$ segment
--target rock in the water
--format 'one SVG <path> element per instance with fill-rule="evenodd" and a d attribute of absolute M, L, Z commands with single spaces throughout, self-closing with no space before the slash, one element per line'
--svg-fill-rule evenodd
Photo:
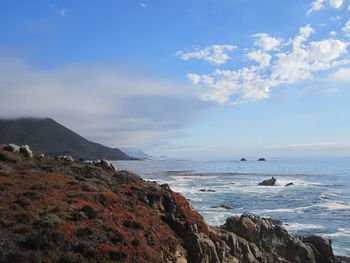
<path fill-rule="evenodd" d="M 33 153 L 32 151 L 28 145 L 23 145 L 25 146 L 20 146 L 20 150 L 19 148 L 20 154 L 21 152 L 24 156 L 28 158 L 32 158 L 33 157 Z"/>
<path fill-rule="evenodd" d="M 224 205 L 221 205 L 217 206 L 211 206 L 211 208 L 222 208 L 227 210 L 231 209 L 235 209 L 234 208 L 229 206 Z"/>
<path fill-rule="evenodd" d="M 205 188 L 201 189 L 198 191 L 205 192 L 217 192 L 215 190 L 209 189 L 203 189 Z"/>
<path fill-rule="evenodd" d="M 247 161 L 247 159 L 245 158 L 243 158 L 239 161 Z"/>
<path fill-rule="evenodd" d="M 275 179 L 277 178 L 271 177 L 273 178 L 269 179 L 263 181 L 258 184 L 260 186 L 274 186 L 277 180 Z"/>
<path fill-rule="evenodd" d="M 294 185 L 295 184 L 291 182 L 289 183 L 288 183 L 285 185 L 286 187 Z"/>
<path fill-rule="evenodd" d="M 258 161 L 266 161 L 266 159 L 264 158 L 259 158 Z"/>
<path fill-rule="evenodd" d="M 6 144 L 8 145 L 3 145 L 3 147 L 2 148 L 7 151 L 9 152 L 13 152 L 13 153 L 21 151 L 20 150 L 20 146 L 19 146 L 15 144 Z"/>

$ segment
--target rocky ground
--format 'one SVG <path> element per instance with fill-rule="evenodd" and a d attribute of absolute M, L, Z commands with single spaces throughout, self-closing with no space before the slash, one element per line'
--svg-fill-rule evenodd
<path fill-rule="evenodd" d="M 12 149 L 0 149 L 0 263 L 24 263 L 28 262 L 43 263 L 126 262 L 135 263 L 142 262 L 215 263 L 219 262 L 266 263 L 284 262 L 289 263 L 315 263 L 350 262 L 347 258 L 334 257 L 330 241 L 316 236 L 301 238 L 290 236 L 279 221 L 246 215 L 228 218 L 226 224 L 220 227 L 211 227 L 206 224 L 201 216 L 195 211 L 184 197 L 172 191 L 168 185 L 159 185 L 153 182 L 148 182 L 133 174 L 126 171 L 117 171 L 107 162 L 87 163 L 82 160 L 74 161 L 67 157 L 59 158 L 45 157 L 36 153 L 30 153 L 30 148 Z"/>

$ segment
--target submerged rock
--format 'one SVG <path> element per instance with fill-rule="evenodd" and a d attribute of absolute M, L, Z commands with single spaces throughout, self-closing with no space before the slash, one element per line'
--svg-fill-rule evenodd
<path fill-rule="evenodd" d="M 216 190 L 208 189 L 201 189 L 198 191 L 205 192 L 216 192 Z"/>
<path fill-rule="evenodd" d="M 277 180 L 275 179 L 277 178 L 271 177 L 273 178 L 269 179 L 263 181 L 258 184 L 260 186 L 274 186 Z"/>
<path fill-rule="evenodd" d="M 234 209 L 233 207 L 224 205 L 220 205 L 216 206 L 212 206 L 209 208 L 222 208 L 227 210 Z"/>

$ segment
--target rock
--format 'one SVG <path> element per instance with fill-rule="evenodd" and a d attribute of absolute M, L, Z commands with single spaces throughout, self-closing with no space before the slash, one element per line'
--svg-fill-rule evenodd
<path fill-rule="evenodd" d="M 213 230 L 227 245 L 230 249 L 230 254 L 236 258 L 240 262 L 245 262 L 254 263 L 258 262 L 281 263 L 334 263 L 335 261 L 331 245 L 329 240 L 319 237 L 299 238 L 291 236 L 282 226 L 280 221 L 245 214 L 239 217 L 229 217 L 224 225 L 220 227 L 213 228 Z"/>
<path fill-rule="evenodd" d="M 20 146 L 19 146 L 15 144 L 6 144 L 8 145 L 3 145 L 2 148 L 7 151 L 10 152 L 11 152 L 15 153 L 20 151 Z"/>
<path fill-rule="evenodd" d="M 295 184 L 291 182 L 289 184 L 288 182 L 285 186 L 287 187 Z"/>
<path fill-rule="evenodd" d="M 209 208 L 221 208 L 229 210 L 229 209 L 233 209 L 235 208 L 228 206 L 224 205 L 221 205 L 217 206 L 212 206 Z"/>
<path fill-rule="evenodd" d="M 260 186 L 274 186 L 277 180 L 275 179 L 277 178 L 271 177 L 273 178 L 269 179 L 263 181 L 258 184 Z"/>
<path fill-rule="evenodd" d="M 305 243 L 311 244 L 313 249 L 316 256 L 316 262 L 334 262 L 335 260 L 331 244 L 331 240 L 318 236 L 311 236 L 307 237 L 304 237 L 300 239 Z M 324 260 L 327 259 L 327 261 Z"/>
<path fill-rule="evenodd" d="M 66 161 L 73 162 L 74 161 L 73 157 L 64 155 L 65 156 L 59 156 L 60 159 Z"/>
<path fill-rule="evenodd" d="M 266 161 L 266 159 L 264 158 L 259 158 L 258 161 Z"/>
<path fill-rule="evenodd" d="M 20 150 L 19 148 L 20 153 L 22 153 L 25 157 L 30 158 L 34 157 L 33 156 L 33 153 L 28 145 L 23 145 L 25 146 L 20 146 Z"/>
<path fill-rule="evenodd" d="M 99 161 L 95 162 L 95 166 L 96 165 L 103 168 L 104 169 L 108 170 L 115 171 L 117 170 L 115 166 L 110 162 L 106 160 L 102 159 L 103 160 L 97 160 Z"/>
<path fill-rule="evenodd" d="M 198 191 L 205 192 L 216 192 L 216 190 L 208 189 L 203 189 L 205 188 L 201 189 Z"/>
<path fill-rule="evenodd" d="M 247 161 L 247 159 L 245 158 L 243 158 L 239 161 Z"/>

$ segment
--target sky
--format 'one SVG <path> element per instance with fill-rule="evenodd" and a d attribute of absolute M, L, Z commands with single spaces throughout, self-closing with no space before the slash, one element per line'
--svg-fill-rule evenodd
<path fill-rule="evenodd" d="M 152 155 L 165 155 L 176 158 L 222 159 L 243 157 L 302 156 L 350 156 L 350 59 L 349 54 L 350 32 L 350 0 L 164 0 L 74 0 L 4 0 L 0 10 L 0 118 L 37 117 L 50 117 L 88 139 L 110 146 L 141 149 Z"/>

